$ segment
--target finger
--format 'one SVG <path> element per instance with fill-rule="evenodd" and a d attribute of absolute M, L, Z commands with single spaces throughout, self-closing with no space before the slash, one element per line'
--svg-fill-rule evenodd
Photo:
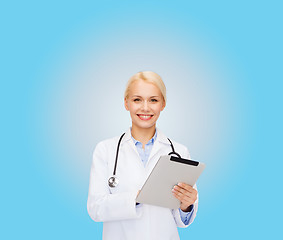
<path fill-rule="evenodd" d="M 194 189 L 191 185 L 181 182 L 180 183 L 179 182 L 177 186 L 181 187 L 185 189 L 190 192 L 192 192 Z"/>
<path fill-rule="evenodd" d="M 182 195 L 177 192 L 173 192 L 173 194 L 181 203 L 182 204 L 187 205 L 185 206 L 189 206 L 193 204 L 194 204 L 195 200 L 189 197 Z"/>
<path fill-rule="evenodd" d="M 174 188 L 172 190 L 182 194 L 183 195 L 188 195 L 188 197 L 191 193 L 184 189 L 178 186 L 174 186 Z"/>
<path fill-rule="evenodd" d="M 183 183 L 178 183 L 183 186 L 183 187 L 176 185 L 179 187 L 180 187 L 186 191 L 193 194 L 197 195 L 198 193 L 196 189 L 187 184 Z"/>
<path fill-rule="evenodd" d="M 195 201 L 197 197 L 197 194 L 195 193 L 191 193 L 183 189 L 179 188 L 178 188 L 175 186 L 172 190 L 172 192 L 176 194 L 181 200 L 184 199 L 193 199 L 191 200 Z"/>
<path fill-rule="evenodd" d="M 196 198 L 193 198 L 182 195 L 177 193 L 173 193 L 176 198 L 181 202 L 181 204 L 188 206 L 194 204 L 196 200 Z"/>
<path fill-rule="evenodd" d="M 175 193 L 176 197 L 181 201 L 189 201 L 193 203 L 195 202 L 197 198 L 197 194 L 196 193 L 192 193 L 186 192 L 186 194 L 184 194 L 184 193 L 174 189 L 173 188 L 172 192 Z"/>
<path fill-rule="evenodd" d="M 188 196 L 195 195 L 197 195 L 197 192 L 194 188 L 192 191 L 188 191 L 188 190 L 178 186 L 177 184 L 173 189 L 182 193 Z"/>

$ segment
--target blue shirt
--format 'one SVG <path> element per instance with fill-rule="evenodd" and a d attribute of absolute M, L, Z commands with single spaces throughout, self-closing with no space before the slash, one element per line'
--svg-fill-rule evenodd
<path fill-rule="evenodd" d="M 153 137 L 149 140 L 144 149 L 142 147 L 142 143 L 134 139 L 133 136 L 131 136 L 139 154 L 142 162 L 144 162 L 143 163 L 145 167 L 154 143 L 156 139 L 157 135 L 157 131 L 155 131 L 155 133 Z M 189 223 L 191 217 L 193 212 L 194 212 L 194 207 L 190 212 L 186 212 L 182 211 L 179 207 L 179 210 L 182 222 L 186 225 Z"/>
<path fill-rule="evenodd" d="M 154 135 L 148 142 L 145 146 L 145 149 L 142 148 L 142 143 L 136 140 L 131 136 L 137 149 L 137 150 L 144 165 L 145 166 L 149 157 L 150 153 L 157 136 L 157 132 L 156 130 Z"/>

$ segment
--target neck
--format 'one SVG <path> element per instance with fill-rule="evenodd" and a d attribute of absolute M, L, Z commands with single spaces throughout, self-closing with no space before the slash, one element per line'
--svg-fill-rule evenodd
<path fill-rule="evenodd" d="M 156 130 L 156 126 L 155 125 L 149 128 L 138 128 L 137 126 L 133 125 L 132 124 L 132 128 L 131 133 L 134 139 L 135 139 L 141 142 L 142 143 L 146 144 L 154 135 Z"/>

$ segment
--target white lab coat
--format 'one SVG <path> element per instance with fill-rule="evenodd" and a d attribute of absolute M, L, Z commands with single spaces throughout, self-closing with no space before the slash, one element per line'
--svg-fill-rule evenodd
<path fill-rule="evenodd" d="M 90 216 L 94 221 L 103 222 L 103 240 L 175 240 L 180 239 L 178 232 L 177 227 L 186 227 L 192 223 L 196 215 L 198 204 L 198 198 L 194 204 L 194 211 L 187 226 L 181 221 L 179 210 L 175 210 L 151 205 L 143 204 L 137 205 L 135 200 L 138 192 L 149 175 L 151 171 L 161 155 L 166 155 L 172 151 L 170 144 L 166 136 L 157 128 L 157 137 L 155 141 L 148 160 L 146 166 L 144 167 L 131 137 L 130 127 L 121 141 L 116 173 L 119 183 L 115 188 L 108 187 L 108 179 L 112 176 L 114 167 L 117 146 L 120 136 L 105 140 L 98 143 L 93 154 L 93 160 L 90 175 L 90 181 L 87 205 L 87 209 Z M 179 153 L 183 158 L 189 159 L 189 153 L 186 147 L 169 139 L 172 141 L 175 151 Z"/>

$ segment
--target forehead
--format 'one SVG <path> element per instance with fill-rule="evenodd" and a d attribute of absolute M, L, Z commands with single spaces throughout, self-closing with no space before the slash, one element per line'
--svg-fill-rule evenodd
<path fill-rule="evenodd" d="M 133 82 L 130 87 L 129 92 L 130 95 L 149 96 L 161 96 L 161 93 L 158 87 L 152 83 L 149 83 L 142 80 L 138 80 L 134 82 Z"/>

